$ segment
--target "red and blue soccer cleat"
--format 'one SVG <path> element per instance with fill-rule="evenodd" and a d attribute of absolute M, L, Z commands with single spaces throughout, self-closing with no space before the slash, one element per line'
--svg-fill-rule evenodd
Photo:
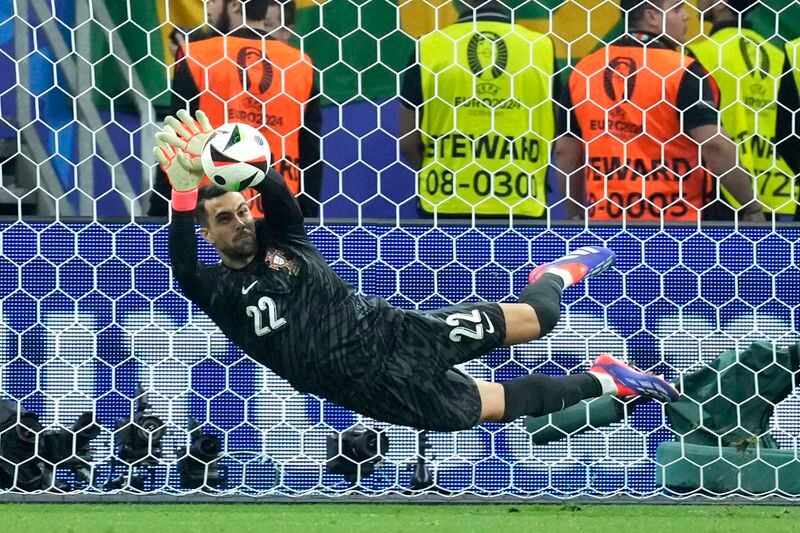
<path fill-rule="evenodd" d="M 577 249 L 567 255 L 552 262 L 541 265 L 532 270 L 529 276 L 529 282 L 533 283 L 546 273 L 550 273 L 560 276 L 564 281 L 564 288 L 570 287 L 584 279 L 598 275 L 612 266 L 615 260 L 615 254 L 610 248 L 586 246 Z"/>
<path fill-rule="evenodd" d="M 680 399 L 680 394 L 676 388 L 660 377 L 643 372 L 632 367 L 608 354 L 602 354 L 597 359 L 589 371 L 595 374 L 604 374 L 611 377 L 617 387 L 617 397 L 640 396 L 652 398 L 666 402 L 674 401 Z"/>

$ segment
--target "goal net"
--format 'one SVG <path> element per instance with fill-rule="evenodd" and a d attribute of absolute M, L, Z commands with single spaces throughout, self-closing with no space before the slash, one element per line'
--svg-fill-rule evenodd
<path fill-rule="evenodd" d="M 200 0 L 93 1 L 0 0 L 0 482 L 0 499 L 31 493 L 113 496 L 122 494 L 305 497 L 328 496 L 554 498 L 677 500 L 696 497 L 793 498 L 800 494 L 800 464 L 795 457 L 800 421 L 793 388 L 800 361 L 796 348 L 800 274 L 793 257 L 800 234 L 786 209 L 762 225 L 570 222 L 554 168 L 547 172 L 546 215 L 538 220 L 420 217 L 418 177 L 398 147 L 404 76 L 416 63 L 415 40 L 456 22 L 461 4 L 438 0 L 298 0 L 277 25 L 313 60 L 321 117 L 322 189 L 317 198 L 319 218 L 308 218 L 309 236 L 338 274 L 364 294 L 381 296 L 398 307 L 425 310 L 467 301 L 516 301 L 532 267 L 587 244 L 614 248 L 618 264 L 608 273 L 565 292 L 561 323 L 546 339 L 499 350 L 462 367 L 474 378 L 501 381 L 532 372 L 559 374 L 586 371 L 597 354 L 611 353 L 676 383 L 694 396 L 672 410 L 657 402 L 595 400 L 545 419 L 523 419 L 509 424 L 489 423 L 458 433 L 421 432 L 368 419 L 312 395 L 301 394 L 236 348 L 180 291 L 169 269 L 166 218 L 148 217 L 155 178 L 151 139 L 170 107 L 175 42 L 184 43 L 207 19 Z M 517 27 L 544 34 L 554 43 L 555 73 L 563 82 L 580 59 L 625 33 L 618 2 L 595 0 L 515 0 L 510 4 Z M 800 4 L 769 0 L 747 12 L 748 25 L 776 46 L 791 69 L 792 40 L 800 35 Z M 694 2 L 686 2 L 688 42 L 710 32 Z M 219 260 L 212 248 L 201 242 L 201 261 Z M 794 178 L 786 175 L 789 203 L 795 203 Z M 769 94 L 796 72 L 781 71 Z M 771 71 L 755 69 L 753 74 L 763 80 Z"/>

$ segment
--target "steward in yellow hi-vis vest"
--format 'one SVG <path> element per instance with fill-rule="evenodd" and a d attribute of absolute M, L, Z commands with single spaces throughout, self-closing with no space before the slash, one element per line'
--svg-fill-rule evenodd
<path fill-rule="evenodd" d="M 800 96 L 797 91 L 800 86 L 800 38 L 786 44 L 787 61 L 779 92 L 778 124 L 776 137 L 779 141 L 777 146 L 779 154 L 784 158 L 795 176 L 800 173 Z M 800 220 L 800 208 L 795 214 L 795 220 Z"/>
<path fill-rule="evenodd" d="M 419 44 L 420 79 L 422 106 L 418 114 L 423 148 L 421 167 L 418 174 L 418 190 L 421 211 L 448 215 L 508 216 L 511 211 L 514 215 L 541 217 L 546 215 L 546 177 L 555 126 L 552 98 L 554 51 L 552 42 L 545 36 L 501 19 L 475 15 L 471 11 L 454 24 L 424 37 Z"/>
<path fill-rule="evenodd" d="M 758 199 L 763 203 L 767 212 L 774 211 L 779 214 L 794 214 L 797 207 L 797 185 L 790 167 L 775 149 L 778 108 L 778 92 L 784 70 L 786 57 L 782 49 L 766 41 L 761 35 L 746 27 L 738 27 L 738 19 L 715 25 L 709 38 L 688 45 L 691 52 L 712 76 L 720 91 L 720 105 L 722 125 L 738 146 L 739 165 L 756 179 L 754 187 Z M 735 207 L 740 206 L 731 195 L 723 189 L 728 202 Z"/>
<path fill-rule="evenodd" d="M 800 87 L 800 38 L 787 43 L 786 44 L 786 51 L 788 60 L 788 64 L 793 74 L 795 85 L 795 87 Z M 796 109 L 791 111 L 797 111 Z"/>

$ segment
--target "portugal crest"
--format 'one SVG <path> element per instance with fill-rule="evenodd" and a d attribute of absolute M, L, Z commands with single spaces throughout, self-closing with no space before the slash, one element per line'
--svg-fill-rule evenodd
<path fill-rule="evenodd" d="M 289 258 L 281 250 L 271 249 L 267 251 L 265 258 L 265 263 L 274 270 L 285 270 L 291 275 L 298 275 L 300 268 L 294 259 Z"/>

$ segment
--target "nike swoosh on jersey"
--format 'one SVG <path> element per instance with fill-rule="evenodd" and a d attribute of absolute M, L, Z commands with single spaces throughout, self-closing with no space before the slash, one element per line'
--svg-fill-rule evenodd
<path fill-rule="evenodd" d="M 484 317 L 486 320 L 487 324 L 487 328 L 486 332 L 489 334 L 493 333 L 495 331 L 493 323 L 489 317 L 486 313 L 487 312 L 483 312 Z"/>
<path fill-rule="evenodd" d="M 241 292 L 242 290 L 242 295 L 246 295 L 258 282 L 259 281 L 255 281 L 252 283 L 247 287 L 242 287 Z"/>

